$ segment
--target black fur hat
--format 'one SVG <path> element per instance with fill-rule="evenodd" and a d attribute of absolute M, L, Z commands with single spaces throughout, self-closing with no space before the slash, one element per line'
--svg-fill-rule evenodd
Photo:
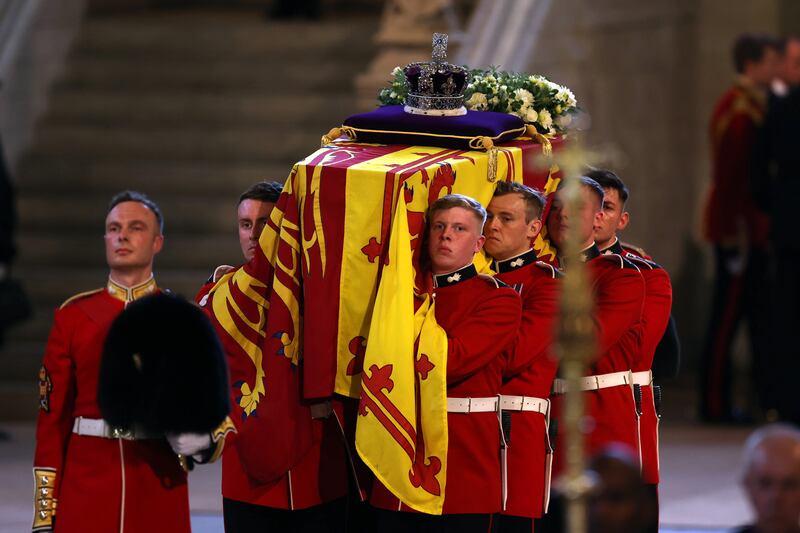
<path fill-rule="evenodd" d="M 98 385 L 98 403 L 103 417 L 110 425 L 124 429 L 139 427 L 155 432 L 209 432 L 218 426 L 230 412 L 229 388 L 225 356 L 214 329 L 205 313 L 191 302 L 170 293 L 158 293 L 140 299 L 130 304 L 114 321 L 105 340 Z"/>

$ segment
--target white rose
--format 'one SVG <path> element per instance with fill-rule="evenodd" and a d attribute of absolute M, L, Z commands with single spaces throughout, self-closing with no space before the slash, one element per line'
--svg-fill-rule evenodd
<path fill-rule="evenodd" d="M 533 108 L 529 108 L 527 111 L 526 115 L 523 117 L 526 122 L 533 123 L 537 121 L 539 117 L 539 115 Z"/>
<path fill-rule="evenodd" d="M 538 112 L 538 122 L 543 128 L 548 129 L 552 126 L 552 117 L 550 113 L 547 109 L 543 109 Z"/>
<path fill-rule="evenodd" d="M 474 110 L 485 110 L 487 107 L 487 99 L 485 94 L 478 92 L 474 92 L 470 97 L 465 103 L 467 108 Z"/>

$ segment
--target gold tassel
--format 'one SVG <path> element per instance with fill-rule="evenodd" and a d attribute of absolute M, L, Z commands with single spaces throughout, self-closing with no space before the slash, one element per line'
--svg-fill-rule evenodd
<path fill-rule="evenodd" d="M 488 162 L 487 163 L 487 180 L 491 183 L 496 182 L 497 178 L 498 149 L 493 146 L 487 149 Z M 491 139 L 488 140 L 491 142 Z"/>
<path fill-rule="evenodd" d="M 542 134 L 537 131 L 534 125 L 528 125 L 526 128 L 526 135 L 537 141 L 542 147 L 542 152 L 545 157 L 552 157 L 552 145 L 549 138 Z"/>
<path fill-rule="evenodd" d="M 336 127 L 330 130 L 327 134 L 322 136 L 321 141 L 321 146 L 325 147 L 325 145 L 329 144 L 339 137 L 342 133 L 342 128 Z"/>

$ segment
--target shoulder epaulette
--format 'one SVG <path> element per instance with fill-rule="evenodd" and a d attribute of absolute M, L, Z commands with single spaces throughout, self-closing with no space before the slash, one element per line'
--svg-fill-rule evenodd
<path fill-rule="evenodd" d="M 625 242 L 621 242 L 621 247 L 627 251 L 630 251 L 639 256 L 643 258 L 647 259 L 651 257 L 643 248 L 633 244 Z"/>
<path fill-rule="evenodd" d="M 509 287 L 506 283 L 495 277 L 487 274 L 478 274 L 478 277 L 490 284 L 493 284 L 496 288 Z"/>
<path fill-rule="evenodd" d="M 103 291 L 106 288 L 102 287 L 104 288 L 100 288 L 79 293 L 74 295 L 70 297 L 66 300 L 60 305 L 59 309 L 63 309 L 66 306 L 74 301 Z"/>
<path fill-rule="evenodd" d="M 552 265 L 546 262 L 542 261 L 537 261 L 535 264 L 536 266 L 550 274 L 553 279 L 561 277 L 563 273 Z"/>
<path fill-rule="evenodd" d="M 637 265 L 641 265 L 649 269 L 657 269 L 662 267 L 653 261 L 627 251 L 624 258 L 630 261 Z"/>
<path fill-rule="evenodd" d="M 600 257 L 608 261 L 611 261 L 616 264 L 619 268 L 624 269 L 624 268 L 635 269 L 638 271 L 638 267 L 630 261 L 622 256 L 618 254 L 602 254 Z"/>

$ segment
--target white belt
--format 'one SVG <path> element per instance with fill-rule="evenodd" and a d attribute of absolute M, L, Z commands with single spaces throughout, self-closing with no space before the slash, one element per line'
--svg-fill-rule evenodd
<path fill-rule="evenodd" d="M 652 370 L 647 371 L 633 372 L 632 375 L 633 384 L 643 386 L 647 386 L 651 385 L 653 381 Z"/>
<path fill-rule="evenodd" d="M 580 391 L 590 391 L 619 386 L 632 384 L 632 375 L 630 371 L 624 371 L 599 375 L 587 376 L 580 379 L 578 387 Z M 566 380 L 562 379 L 555 379 L 553 387 L 553 394 L 563 394 L 567 392 L 568 388 Z"/>
<path fill-rule="evenodd" d="M 163 435 L 152 434 L 139 429 L 124 430 L 110 426 L 104 419 L 93 419 L 81 417 L 77 417 L 74 421 L 73 428 L 73 433 L 84 436 L 90 436 L 113 439 L 138 440 L 159 438 Z"/>
<path fill-rule="evenodd" d="M 516 411 L 537 412 L 545 415 L 548 411 L 549 401 L 541 398 L 525 396 L 501 395 L 500 406 L 503 411 Z"/>
<path fill-rule="evenodd" d="M 496 412 L 498 405 L 498 397 L 473 398 L 447 398 L 447 410 L 451 413 L 468 413 L 491 412 Z"/>

